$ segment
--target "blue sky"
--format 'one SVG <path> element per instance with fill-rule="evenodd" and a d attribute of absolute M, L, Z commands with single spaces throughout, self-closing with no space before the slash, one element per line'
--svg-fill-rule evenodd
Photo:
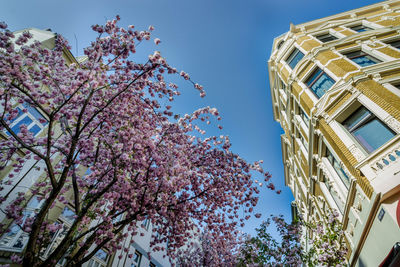
<path fill-rule="evenodd" d="M 234 151 L 249 161 L 264 160 L 264 168 L 272 174 L 275 185 L 282 190 L 282 194 L 278 195 L 266 189 L 263 192 L 256 212 L 261 212 L 265 217 L 271 214 L 283 214 L 290 219 L 290 202 L 293 198 L 289 189 L 284 187 L 283 169 L 281 160 L 280 135 L 282 131 L 279 125 L 273 119 L 267 70 L 267 61 L 270 55 L 273 38 L 289 30 L 289 22 L 297 24 L 378 2 L 369 0 L 336 1 L 320 0 L 246 0 L 204 0 L 200 1 L 188 0 L 118 0 L 111 1 L 93 0 L 71 0 L 67 1 L 55 0 L 33 0 L 20 1 L 1 0 L 0 20 L 6 21 L 12 31 L 30 27 L 42 29 L 50 28 L 70 41 L 74 55 L 82 55 L 82 51 L 96 36 L 89 27 L 94 24 L 102 24 L 119 13 L 122 27 L 133 23 L 137 29 L 146 29 L 150 24 L 155 26 L 154 37 L 159 37 L 162 42 L 159 46 L 142 44 L 138 51 L 141 56 L 147 56 L 152 50 L 159 50 L 169 63 L 178 69 L 187 71 L 193 80 L 204 86 L 207 96 L 201 100 L 191 85 L 183 80 L 179 82 L 183 94 L 176 103 L 176 112 L 185 114 L 204 106 L 212 106 L 218 108 L 223 118 L 222 123 L 224 127 L 220 132 L 212 131 L 207 134 L 225 134 L 230 136 Z M 251 219 L 243 231 L 254 234 L 254 228 L 261 223 L 262 219 Z"/>

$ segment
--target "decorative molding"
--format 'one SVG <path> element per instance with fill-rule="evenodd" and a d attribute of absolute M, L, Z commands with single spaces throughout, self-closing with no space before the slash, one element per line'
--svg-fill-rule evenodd
<path fill-rule="evenodd" d="M 365 158 L 365 156 L 359 148 L 354 144 L 352 145 L 348 148 L 351 153 L 356 159 L 359 162 Z"/>
<path fill-rule="evenodd" d="M 389 127 L 393 129 L 398 133 L 400 133 L 400 122 L 393 117 L 389 117 L 385 122 Z"/>

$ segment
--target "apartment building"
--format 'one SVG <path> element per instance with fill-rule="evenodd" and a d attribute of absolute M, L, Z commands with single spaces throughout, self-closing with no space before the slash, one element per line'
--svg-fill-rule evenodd
<path fill-rule="evenodd" d="M 139 222 L 140 226 L 136 236 L 126 238 L 121 245 L 121 249 L 114 253 L 111 253 L 105 249 L 99 250 L 91 260 L 84 264 L 84 267 L 104 267 L 108 266 L 119 267 L 142 267 L 140 266 L 152 267 L 171 266 L 169 259 L 162 251 L 153 252 L 150 247 L 150 243 L 152 239 L 152 224 L 147 220 Z M 24 193 L 28 200 L 24 212 L 25 215 L 24 220 L 34 215 L 40 208 L 44 201 L 30 194 L 29 189 L 41 178 L 45 165 L 33 158 L 25 162 L 24 166 L 10 184 L 1 184 L 5 188 L 1 192 L 3 198 L 6 192 L 10 192 L 6 200 L 0 206 L 1 211 L 8 206 L 12 200 L 16 199 L 19 193 Z M 28 241 L 28 234 L 22 230 L 19 225 L 7 219 L 4 212 L 0 212 L 0 222 L 8 226 L 9 231 L 0 237 L 0 264 L 6 264 L 11 263 L 10 256 L 22 253 L 25 248 Z M 55 232 L 51 239 L 50 245 L 41 254 L 44 260 L 62 240 L 66 232 L 74 221 L 75 211 L 70 203 L 64 204 L 58 202 L 51 211 L 48 218 L 52 222 L 56 221 L 64 226 Z M 42 120 L 43 116 L 38 110 L 28 105 L 15 103 L 16 109 L 26 109 L 26 113 L 21 111 L 10 126 L 15 132 L 19 132 L 19 126 L 23 124 L 27 125 L 27 130 L 31 132 L 35 137 L 43 136 L 47 125 L 46 120 Z M 48 30 L 41 30 L 33 28 L 29 28 L 14 33 L 17 37 L 27 30 L 34 36 L 30 42 L 38 41 L 45 47 L 52 49 L 54 46 L 56 34 Z M 77 62 L 83 58 L 76 59 L 68 49 L 64 49 L 64 57 L 67 64 Z M 6 179 L 13 167 L 11 162 L 2 169 L 0 169 L 0 180 Z M 0 138 L 8 138 L 7 131 L 0 131 Z M 60 260 L 56 266 L 63 266 L 64 261 Z M 0 162 L 3 166 L 2 155 L 4 154 L 0 154 Z M 85 169 L 79 171 L 84 175 Z M 62 134 L 60 128 L 58 134 Z M 11 266 L 19 266 L 15 264 Z"/>
<path fill-rule="evenodd" d="M 334 209 L 339 212 L 345 234 L 344 238 L 349 249 L 348 260 L 350 266 L 379 266 L 386 258 L 386 263 L 394 258 L 393 246 L 400 241 L 400 34 L 400 0 L 390 0 L 297 25 L 291 24 L 289 31 L 274 39 L 272 53 L 268 62 L 269 76 L 274 118 L 280 124 L 284 132 L 281 136 L 282 158 L 284 165 L 285 183 L 292 190 L 298 210 L 306 221 L 323 221 L 328 210 Z"/>

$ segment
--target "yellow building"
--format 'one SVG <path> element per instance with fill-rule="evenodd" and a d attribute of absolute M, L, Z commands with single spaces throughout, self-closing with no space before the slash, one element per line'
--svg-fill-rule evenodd
<path fill-rule="evenodd" d="M 339 212 L 349 250 L 348 258 L 350 266 L 378 266 L 386 257 L 396 242 L 400 241 L 400 40 L 400 0 L 390 0 L 298 25 L 290 25 L 290 31 L 274 39 L 272 54 L 268 63 L 274 119 L 280 123 L 284 131 L 281 140 L 286 185 L 291 188 L 299 211 L 307 221 L 324 220 L 327 209 L 335 209 Z"/>

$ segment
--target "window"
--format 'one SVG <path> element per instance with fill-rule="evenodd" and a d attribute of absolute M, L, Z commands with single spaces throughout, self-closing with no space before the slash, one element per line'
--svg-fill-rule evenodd
<path fill-rule="evenodd" d="M 131 262 L 131 267 L 139 267 L 140 265 L 141 260 L 142 256 L 142 254 L 136 250 L 134 254 L 132 264 Z"/>
<path fill-rule="evenodd" d="M 341 123 L 355 138 L 365 149 L 369 153 L 373 152 L 397 134 L 388 127 L 372 113 L 367 109 L 362 106 L 355 111 L 346 119 Z"/>
<path fill-rule="evenodd" d="M 316 68 L 316 69 L 305 82 L 307 86 L 311 89 L 318 98 L 322 97 L 333 85 L 335 81 L 319 68 Z"/>
<path fill-rule="evenodd" d="M 52 234 L 52 239 L 49 246 L 44 250 L 43 255 L 44 258 L 48 257 L 62 241 L 72 225 L 75 219 L 75 212 L 67 206 L 65 206 L 61 214 L 56 223 L 60 224 L 63 226 L 62 227 Z M 58 263 L 60 265 L 64 265 L 65 263 L 65 259 L 61 259 Z"/>
<path fill-rule="evenodd" d="M 394 41 L 388 42 L 387 44 L 391 45 L 391 46 L 396 48 L 399 49 L 400 49 L 400 40 L 396 40 Z"/>
<path fill-rule="evenodd" d="M 103 250 L 101 249 L 97 251 L 95 255 L 91 258 L 89 262 L 88 267 L 106 267 L 107 265 L 108 257 L 108 253 L 107 253 Z"/>
<path fill-rule="evenodd" d="M 156 265 L 154 263 L 150 262 L 149 267 L 156 267 Z"/>
<path fill-rule="evenodd" d="M 149 229 L 150 221 L 147 217 L 144 221 L 143 220 L 141 226 L 147 230 Z"/>
<path fill-rule="evenodd" d="M 282 89 L 286 92 L 287 87 L 286 86 L 286 85 L 279 76 L 277 79 L 278 89 Z"/>
<path fill-rule="evenodd" d="M 308 144 L 304 137 L 303 136 L 300 132 L 299 130 L 298 135 L 298 137 L 301 143 L 307 152 L 308 152 Z"/>
<path fill-rule="evenodd" d="M 371 56 L 360 50 L 358 51 L 352 52 L 344 54 L 345 56 L 357 64 L 362 67 L 364 67 L 375 64 L 381 62 L 381 60 L 377 59 L 376 58 Z"/>
<path fill-rule="evenodd" d="M 349 27 L 351 29 L 357 32 L 362 32 L 370 30 L 372 30 L 372 28 L 365 26 L 361 24 L 360 24 L 358 25 L 357 25 Z"/>
<path fill-rule="evenodd" d="M 303 121 L 308 128 L 309 125 L 310 118 L 309 120 L 309 118 L 303 110 L 304 109 L 299 108 L 299 114 Z"/>
<path fill-rule="evenodd" d="M 292 69 L 294 69 L 297 64 L 304 56 L 304 55 L 299 49 L 295 48 L 291 53 L 287 59 L 286 60 L 286 61 L 291 68 Z"/>
<path fill-rule="evenodd" d="M 24 103 L 16 108 L 18 113 L 17 117 L 10 121 L 10 126 L 12 130 L 15 134 L 19 134 L 21 125 L 26 125 L 28 131 L 32 133 L 35 137 L 48 123 L 46 119 L 41 115 L 39 111 L 28 104 Z M 7 135 L 10 135 L 10 132 L 6 132 Z"/>
<path fill-rule="evenodd" d="M 334 184 L 334 183 L 328 180 L 326 176 L 324 179 L 324 182 L 333 199 L 338 207 L 341 213 L 343 214 L 344 208 L 344 204 L 338 194 L 337 190 L 335 190 L 333 186 Z"/>
<path fill-rule="evenodd" d="M 319 35 L 318 35 L 315 37 L 319 40 L 324 43 L 327 42 L 338 39 L 338 38 L 328 33 L 325 34 Z"/>
<path fill-rule="evenodd" d="M 34 217 L 41 207 L 45 200 L 39 200 L 35 195 L 28 203 L 23 213 L 23 217 L 21 226 L 15 223 L 12 223 L 8 230 L 10 230 L 0 238 L 0 248 L 15 251 L 22 251 L 25 246 L 27 242 L 29 237 L 28 233 L 24 232 L 21 228 L 24 224 L 28 218 Z"/>
<path fill-rule="evenodd" d="M 340 178 L 346 187 L 347 188 L 349 188 L 350 184 L 350 182 L 349 178 L 344 171 L 340 164 L 340 163 L 327 148 L 326 151 L 326 156 L 328 160 Z"/>

